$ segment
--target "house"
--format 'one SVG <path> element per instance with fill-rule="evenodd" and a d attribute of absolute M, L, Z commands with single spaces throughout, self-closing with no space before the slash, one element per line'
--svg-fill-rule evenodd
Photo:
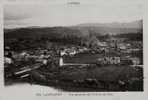
<path fill-rule="evenodd" d="M 25 52 L 20 53 L 21 58 L 22 57 L 29 56 L 29 54 L 28 53 L 24 51 Z"/>
<path fill-rule="evenodd" d="M 64 50 L 60 52 L 60 56 L 62 56 L 67 55 L 66 50 Z"/>
<path fill-rule="evenodd" d="M 63 60 L 62 56 L 61 58 L 60 56 L 59 62 L 59 66 L 63 66 L 64 65 Z"/>
<path fill-rule="evenodd" d="M 103 64 L 120 64 L 120 57 L 103 57 L 105 58 L 100 58 L 96 61 L 98 61 L 98 63 Z"/>
<path fill-rule="evenodd" d="M 72 56 L 76 54 L 77 52 L 74 50 L 73 50 L 69 52 L 69 55 Z"/>
<path fill-rule="evenodd" d="M 131 58 L 129 59 L 132 60 L 133 65 L 139 65 L 140 63 L 140 59 L 136 57 Z"/>
<path fill-rule="evenodd" d="M 125 45 L 126 44 L 120 44 L 122 43 L 118 44 L 118 48 L 122 50 L 126 50 L 127 49 Z"/>
<path fill-rule="evenodd" d="M 96 44 L 100 47 L 107 47 L 107 43 L 105 42 L 100 42 L 100 41 Z"/>
<path fill-rule="evenodd" d="M 12 59 L 8 57 L 4 57 L 4 63 L 7 64 L 12 64 L 13 63 Z"/>

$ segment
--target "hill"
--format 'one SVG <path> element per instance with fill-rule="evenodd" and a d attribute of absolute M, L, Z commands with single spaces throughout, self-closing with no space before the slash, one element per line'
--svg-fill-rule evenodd
<path fill-rule="evenodd" d="M 107 35 L 107 34 L 112 35 L 118 35 L 116 36 L 121 37 L 123 36 L 127 38 L 128 38 L 129 34 L 133 38 L 138 36 L 139 38 L 139 33 L 141 33 L 140 36 L 142 36 L 142 20 L 138 20 L 140 21 L 136 21 L 128 23 L 106 23 L 100 24 L 102 23 L 92 23 L 88 24 L 88 23 L 76 25 L 76 26 L 55 27 L 28 27 L 24 28 L 8 29 L 4 29 L 4 36 L 5 40 L 12 39 L 41 39 L 43 42 L 44 38 L 46 40 L 59 42 L 63 42 L 67 43 L 68 42 L 73 43 L 78 42 L 76 43 L 81 43 L 82 41 L 86 41 L 93 37 L 93 38 L 96 37 L 99 39 L 102 39 L 98 37 L 101 37 Z M 121 35 L 121 34 L 125 34 L 126 35 Z M 132 34 L 134 35 L 131 35 Z"/>

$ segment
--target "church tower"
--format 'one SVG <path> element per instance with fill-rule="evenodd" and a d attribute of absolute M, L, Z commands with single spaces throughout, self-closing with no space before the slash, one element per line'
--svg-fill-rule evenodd
<path fill-rule="evenodd" d="M 60 56 L 59 61 L 59 65 L 61 68 L 64 64 L 63 61 L 63 57 L 64 53 L 61 51 L 60 50 Z"/>

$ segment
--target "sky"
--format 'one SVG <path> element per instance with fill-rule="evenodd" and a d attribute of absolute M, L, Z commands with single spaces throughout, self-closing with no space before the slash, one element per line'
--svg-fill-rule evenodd
<path fill-rule="evenodd" d="M 96 2 L 90 3 L 82 3 L 79 5 L 71 5 L 63 3 L 63 4 L 58 3 L 48 4 L 50 3 L 44 4 L 46 3 L 40 4 L 34 4 L 36 3 L 30 4 L 6 4 L 4 7 L 4 28 L 14 28 L 21 27 L 38 26 L 45 27 L 60 26 L 64 26 L 75 25 L 85 23 L 102 23 L 121 22 L 128 22 L 136 20 L 142 19 L 142 4 L 136 0 L 134 0 L 138 2 L 127 2 L 126 0 L 123 2 L 114 3 L 116 2 L 108 3 L 103 2 L 97 3 Z M 111 0 L 113 1 L 115 0 Z"/>

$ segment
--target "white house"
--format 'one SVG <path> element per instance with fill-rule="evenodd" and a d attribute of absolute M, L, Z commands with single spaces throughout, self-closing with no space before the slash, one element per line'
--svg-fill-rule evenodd
<path fill-rule="evenodd" d="M 13 62 L 11 58 L 5 57 L 4 58 L 4 63 L 7 64 L 12 64 Z"/>

